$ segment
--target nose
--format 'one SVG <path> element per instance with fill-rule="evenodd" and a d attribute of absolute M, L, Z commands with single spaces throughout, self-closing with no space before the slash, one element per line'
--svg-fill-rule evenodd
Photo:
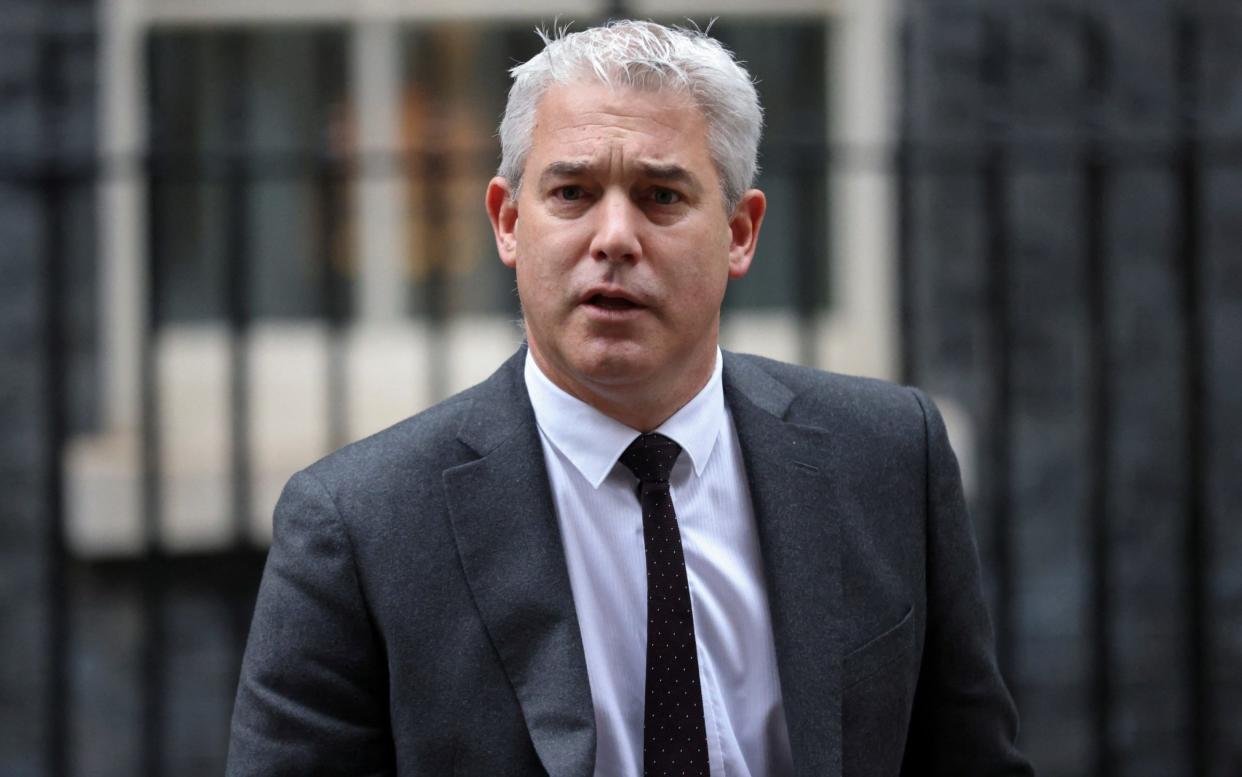
<path fill-rule="evenodd" d="M 590 248 L 591 256 L 598 261 L 629 262 L 637 261 L 641 255 L 641 244 L 638 233 L 640 213 L 629 197 L 620 192 L 611 191 L 606 194 L 596 208 L 597 220 Z"/>

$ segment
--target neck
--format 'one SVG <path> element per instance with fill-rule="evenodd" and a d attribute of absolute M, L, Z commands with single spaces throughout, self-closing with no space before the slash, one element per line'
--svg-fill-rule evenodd
<path fill-rule="evenodd" d="M 575 379 L 549 364 L 532 342 L 529 346 L 536 364 L 549 380 L 567 393 L 626 426 L 644 433 L 653 431 L 691 400 L 709 381 L 715 368 L 716 344 L 712 343 L 709 358 L 696 359 L 678 366 L 669 377 L 664 379 L 654 378 L 631 382 L 599 382 Z"/>

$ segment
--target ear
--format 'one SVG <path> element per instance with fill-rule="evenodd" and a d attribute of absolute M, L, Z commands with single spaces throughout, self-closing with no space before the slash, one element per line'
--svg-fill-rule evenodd
<path fill-rule="evenodd" d="M 766 198 L 761 190 L 751 189 L 744 193 L 730 220 L 729 278 L 736 279 L 743 277 L 748 271 L 756 249 L 759 232 L 766 209 Z"/>
<path fill-rule="evenodd" d="M 515 268 L 517 257 L 517 241 L 515 231 L 518 215 L 516 198 L 512 196 L 513 190 L 506 178 L 498 176 L 489 181 L 485 197 L 485 205 L 494 233 L 499 258 L 506 267 Z"/>

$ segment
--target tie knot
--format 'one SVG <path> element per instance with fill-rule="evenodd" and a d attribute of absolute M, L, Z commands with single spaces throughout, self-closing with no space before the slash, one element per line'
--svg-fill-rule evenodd
<path fill-rule="evenodd" d="M 675 441 L 661 434 L 648 433 L 636 438 L 620 457 L 620 461 L 642 482 L 667 483 L 672 469 L 681 451 L 681 447 Z"/>

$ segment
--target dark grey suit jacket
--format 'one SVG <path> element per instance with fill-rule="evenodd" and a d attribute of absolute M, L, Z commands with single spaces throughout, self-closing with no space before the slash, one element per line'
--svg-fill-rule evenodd
<path fill-rule="evenodd" d="M 523 380 L 523 348 L 487 381 L 388 430 L 336 452 L 290 479 L 276 509 L 274 539 L 257 602 L 234 713 L 228 775 L 245 775 L 429 775 L 589 777 L 594 769 L 595 727 L 584 654 L 539 437 Z M 1027 775 L 1031 771 L 1014 747 L 1017 717 L 997 670 L 975 548 L 954 459 L 936 408 L 917 390 L 822 373 L 754 357 L 725 354 L 724 390 L 741 442 L 765 568 L 781 684 L 796 774 L 854 777 L 889 775 Z"/>

